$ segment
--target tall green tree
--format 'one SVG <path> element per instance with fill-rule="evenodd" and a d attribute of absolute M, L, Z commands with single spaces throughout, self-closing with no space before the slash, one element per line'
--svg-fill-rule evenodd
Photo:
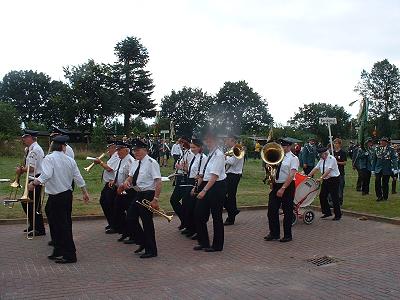
<path fill-rule="evenodd" d="M 154 87 L 150 72 L 146 68 L 149 58 L 147 49 L 141 44 L 140 39 L 133 37 L 128 37 L 115 45 L 115 54 L 117 58 L 117 62 L 113 66 L 113 84 L 118 96 L 118 112 L 124 115 L 124 124 L 125 134 L 129 133 L 130 118 L 133 116 L 150 117 L 155 117 L 155 104 L 151 97 Z"/>
<path fill-rule="evenodd" d="M 40 73 L 30 70 L 26 70 L 22 71 L 11 71 L 4 76 L 0 89 L 0 99 L 11 104 L 15 107 L 23 122 L 35 122 L 40 123 L 42 119 L 44 112 L 51 95 L 51 78 L 47 75 L 41 72 Z"/>
<path fill-rule="evenodd" d="M 170 95 L 165 96 L 161 101 L 161 118 L 167 119 L 174 122 L 176 135 L 191 135 L 196 128 L 204 126 L 206 118 L 212 104 L 213 98 L 200 89 L 196 88 L 185 87 L 177 92 L 173 90 Z"/>
<path fill-rule="evenodd" d="M 311 103 L 299 108 L 298 112 L 287 122 L 296 129 L 304 131 L 316 136 L 317 136 L 320 141 L 327 143 L 329 139 L 328 129 L 326 125 L 319 124 L 319 118 L 324 117 L 335 117 L 337 120 L 337 125 L 331 125 L 332 135 L 336 137 L 347 138 L 350 131 L 350 114 L 341 106 L 324 103 Z"/>
<path fill-rule="evenodd" d="M 370 72 L 363 70 L 361 74 L 361 79 L 355 87 L 355 91 L 359 93 L 364 98 L 368 100 L 369 104 L 369 114 L 372 119 L 375 120 L 377 127 L 379 133 L 390 136 L 392 131 L 390 120 L 394 118 L 400 118 L 400 77 L 399 70 L 395 65 L 390 63 L 387 59 L 375 63 Z"/>
<path fill-rule="evenodd" d="M 64 68 L 65 78 L 68 79 L 71 90 L 70 94 L 73 99 L 74 110 L 76 113 L 76 120 L 78 123 L 80 128 L 89 130 L 90 132 L 93 129 L 95 122 L 111 120 L 115 115 L 115 103 L 116 97 L 111 87 L 111 79 L 110 75 L 111 71 L 109 66 L 102 64 L 97 64 L 91 59 L 86 63 L 81 65 Z M 69 97 L 69 102 L 71 102 Z"/>
<path fill-rule="evenodd" d="M 229 132 L 233 132 L 238 134 L 243 133 L 254 134 L 264 132 L 273 123 L 273 119 L 268 110 L 268 103 L 244 81 L 239 81 L 237 82 L 226 82 L 217 94 L 214 103 L 210 112 L 211 118 L 211 123 L 216 126 Z"/>
<path fill-rule="evenodd" d="M 13 105 L 12 104 L 1 101 L 0 102 L 0 137 L 2 138 L 6 138 L 14 136 L 20 133 L 21 128 L 20 127 L 21 123 L 20 122 L 20 116 L 19 116 L 17 111 Z"/>

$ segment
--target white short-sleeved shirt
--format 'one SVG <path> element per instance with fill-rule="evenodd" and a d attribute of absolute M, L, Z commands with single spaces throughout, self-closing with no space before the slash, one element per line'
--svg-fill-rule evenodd
<path fill-rule="evenodd" d="M 26 161 L 26 165 L 35 168 L 34 173 L 32 171 L 28 171 L 31 176 L 35 176 L 42 173 L 42 162 L 44 158 L 44 152 L 40 145 L 36 142 L 34 142 L 29 146 Z"/>
<path fill-rule="evenodd" d="M 242 174 L 244 162 L 244 158 L 239 159 L 234 156 L 229 156 L 231 157 L 226 157 L 226 173 L 241 174 Z"/>
<path fill-rule="evenodd" d="M 337 162 L 335 157 L 331 155 L 327 155 L 329 156 L 325 159 L 327 160 L 320 159 L 318 163 L 315 168 L 320 170 L 321 174 L 322 174 L 328 170 L 329 168 L 330 170 L 330 171 L 329 175 L 325 178 L 323 179 L 328 179 L 332 177 L 337 177 L 340 175 L 340 171 L 339 171 Z M 324 163 L 325 161 L 325 165 Z"/>
<path fill-rule="evenodd" d="M 109 182 L 115 179 L 115 172 L 118 167 L 119 161 L 118 153 L 116 152 L 108 159 L 107 164 L 112 170 L 110 171 L 104 170 L 103 173 L 103 178 L 102 176 L 104 183 L 105 183 Z"/>
<path fill-rule="evenodd" d="M 189 174 L 189 178 L 194 178 L 198 175 L 200 174 L 201 175 L 202 173 L 207 160 L 207 156 L 206 155 L 202 153 L 198 153 L 194 158 L 193 164 L 192 165 L 190 169 L 190 163 L 192 162 L 189 162 L 189 166 L 190 170 Z"/>
<path fill-rule="evenodd" d="M 72 181 L 74 180 L 78 187 L 81 187 L 85 186 L 85 182 L 81 174 L 75 161 L 64 153 L 60 151 L 54 151 L 43 159 L 42 168 L 42 172 L 38 179 L 42 184 L 45 184 L 45 192 L 51 195 L 59 194 L 68 190 L 72 190 Z"/>
<path fill-rule="evenodd" d="M 207 157 L 208 164 L 206 161 L 206 168 L 204 172 L 203 180 L 208 182 L 211 178 L 212 173 L 213 174 L 218 176 L 217 182 L 218 181 L 220 181 L 225 180 L 226 176 L 225 169 L 225 156 L 223 152 L 218 148 L 210 152 L 208 159 Z"/>
<path fill-rule="evenodd" d="M 129 176 L 129 172 L 133 163 L 136 160 L 129 154 L 127 154 L 122 160 L 118 159 L 116 163 L 115 176 L 116 176 L 118 172 L 118 175 L 115 182 L 113 183 L 117 186 L 123 184 L 128 177 Z M 118 166 L 120 162 L 121 160 L 121 164 L 118 171 Z M 113 180 L 116 178 L 114 176 Z"/>
<path fill-rule="evenodd" d="M 174 144 L 172 147 L 171 151 L 171 155 L 182 155 L 182 150 L 180 145 L 178 144 Z"/>
<path fill-rule="evenodd" d="M 72 147 L 67 144 L 66 147 L 66 149 L 65 154 L 73 159 L 74 159 L 74 152 L 72 148 Z"/>
<path fill-rule="evenodd" d="M 161 174 L 159 165 L 157 161 L 150 157 L 151 156 L 146 155 L 141 161 L 138 177 L 136 183 L 135 190 L 142 191 L 151 191 L 155 190 L 155 179 L 161 179 Z M 139 160 L 134 160 L 130 169 L 129 176 L 133 177 L 134 174 L 139 165 Z"/>
<path fill-rule="evenodd" d="M 290 174 L 290 170 L 294 170 L 298 171 L 299 165 L 299 159 L 290 151 L 284 155 L 283 161 L 282 159 L 279 175 L 276 181 L 278 183 L 284 183 L 287 179 Z"/>

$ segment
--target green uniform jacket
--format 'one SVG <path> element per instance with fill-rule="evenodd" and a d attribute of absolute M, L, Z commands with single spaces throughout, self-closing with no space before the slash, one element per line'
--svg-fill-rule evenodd
<path fill-rule="evenodd" d="M 372 164 L 372 169 L 375 173 L 379 173 L 382 172 L 384 176 L 385 175 L 391 175 L 392 171 L 392 169 L 397 170 L 398 166 L 398 161 L 397 154 L 392 147 L 388 146 L 384 148 L 380 146 L 377 146 L 374 152 Z"/>
<path fill-rule="evenodd" d="M 366 169 L 369 171 L 373 170 L 372 169 L 372 161 L 374 154 L 374 152 L 372 148 L 368 149 L 364 149 L 358 148 L 353 151 L 355 151 L 353 161 L 353 166 L 357 169 Z"/>
<path fill-rule="evenodd" d="M 316 147 L 315 145 L 311 145 L 308 143 L 306 144 L 305 144 L 300 154 L 300 159 L 301 165 L 302 167 L 305 163 L 306 164 L 310 167 L 313 167 L 317 164 L 315 163 L 317 156 L 317 152 Z"/>

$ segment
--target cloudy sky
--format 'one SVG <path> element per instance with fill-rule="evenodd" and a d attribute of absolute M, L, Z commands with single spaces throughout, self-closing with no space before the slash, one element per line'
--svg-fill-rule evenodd
<path fill-rule="evenodd" d="M 270 110 L 276 122 L 285 123 L 303 104 L 318 101 L 342 105 L 355 115 L 357 108 L 349 108 L 347 104 L 358 97 L 353 90 L 363 68 L 370 70 L 374 62 L 386 58 L 400 67 L 400 2 L 396 0 L 334 0 L 196 0 L 141 1 L 131 0 L 97 1 L 85 0 L 52 1 L 10 0 L 1 2 L 0 17 L 1 38 L 0 57 L 0 77 L 11 70 L 31 69 L 47 73 L 54 79 L 63 80 L 62 66 L 80 64 L 91 58 L 98 62 L 110 63 L 114 61 L 113 50 L 116 43 L 128 36 L 140 37 L 149 51 L 150 57 L 149 69 L 152 73 L 156 86 L 153 98 L 159 103 L 162 97 L 173 89 L 177 90 L 184 86 L 199 87 L 211 93 L 216 93 L 225 81 L 245 80 L 268 101 Z"/>

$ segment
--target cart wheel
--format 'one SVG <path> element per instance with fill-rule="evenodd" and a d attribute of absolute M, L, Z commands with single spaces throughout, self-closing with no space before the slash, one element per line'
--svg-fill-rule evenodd
<path fill-rule="evenodd" d="M 297 219 L 298 219 L 297 215 L 294 211 L 292 217 L 292 226 L 293 226 L 297 223 Z"/>
<path fill-rule="evenodd" d="M 310 210 L 308 210 L 304 213 L 303 218 L 303 220 L 305 224 L 309 225 L 313 223 L 315 216 L 314 212 Z"/>

